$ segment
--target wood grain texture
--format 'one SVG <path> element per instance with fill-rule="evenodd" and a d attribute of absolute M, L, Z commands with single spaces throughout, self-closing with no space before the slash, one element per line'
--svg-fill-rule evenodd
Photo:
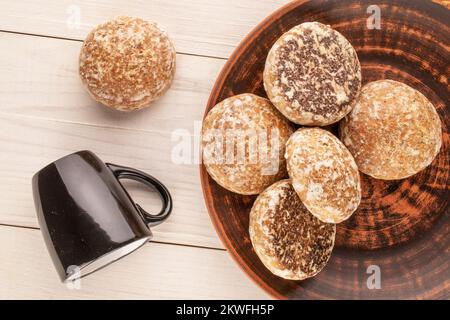
<path fill-rule="evenodd" d="M 66 123 L 25 117 L 0 112 L 0 143 L 2 147 L 0 158 L 2 165 L 0 172 L 3 182 L 0 186 L 0 223 L 4 224 L 34 227 L 38 227 L 31 190 L 31 179 L 34 173 L 56 159 L 73 152 L 86 149 L 94 151 L 103 161 L 126 165 L 148 172 L 158 178 L 170 189 L 174 202 L 173 215 L 163 224 L 153 229 L 155 241 L 219 248 L 223 248 L 215 233 L 203 203 L 197 165 L 180 165 L 171 161 L 172 144 L 170 134 L 166 133 L 127 130 L 72 123 Z M 158 211 L 160 201 L 157 195 L 136 184 L 126 184 L 130 187 L 135 201 L 150 211 Z"/>
<path fill-rule="evenodd" d="M 248 299 L 253 298 L 266 299 L 267 295 L 256 287 L 239 269 L 234 267 L 232 262 L 224 251 L 151 243 L 91 276 L 81 279 L 80 289 L 70 289 L 60 282 L 46 249 L 40 231 L 21 228 L 0 227 L 0 243 L 7 244 L 0 247 L 0 299 L 140 299 Z"/>
<path fill-rule="evenodd" d="M 164 97 L 156 102 L 148 109 L 133 113 L 116 112 L 95 102 L 84 89 L 78 75 L 78 58 L 81 42 L 6 33 L 0 33 L 0 48 L 15 47 L 14 51 L 3 50 L 3 57 L 0 61 L 0 121 L 2 125 L 0 140 L 4 149 L 0 155 L 3 165 L 3 179 L 8 182 L 0 187 L 4 196 L 0 197 L 0 223 L 19 226 L 38 227 L 31 193 L 30 180 L 33 174 L 48 163 L 66 154 L 83 149 L 90 149 L 100 155 L 104 160 L 137 167 L 155 175 L 170 187 L 175 199 L 174 215 L 165 223 L 155 229 L 155 240 L 160 241 L 218 248 L 223 248 L 212 227 L 202 199 L 199 177 L 193 151 L 190 164 L 178 165 L 171 160 L 171 152 L 180 140 L 172 140 L 172 133 L 185 131 L 194 146 L 193 138 L 195 122 L 199 125 L 214 81 L 225 61 L 218 59 L 185 55 L 178 55 L 178 64 L 173 86 Z M 159 203 L 159 196 L 149 195 L 147 188 L 138 188 L 139 184 L 131 184 L 134 199 L 145 207 L 156 210 Z"/>
<path fill-rule="evenodd" d="M 12 2 L 5 0 L 0 0 L 0 6 L 2 10 L 0 22 L 0 30 L 19 32 L 82 40 L 94 26 L 107 20 L 122 15 L 137 16 L 157 22 L 168 32 L 175 45 L 177 52 L 226 58 L 245 35 L 263 18 L 289 0 L 233 0 L 229 1 L 215 0 L 193 0 L 189 1 L 169 0 L 152 0 L 148 1 L 130 0 L 47 0 L 43 3 L 30 0 Z"/>
<path fill-rule="evenodd" d="M 244 270 L 260 285 L 271 294 L 279 298 L 388 298 L 450 298 L 450 236 L 449 204 L 450 198 L 450 151 L 449 69 L 450 46 L 450 11 L 439 4 L 428 1 L 396 1 L 384 0 L 377 3 L 381 9 L 381 30 L 368 30 L 366 22 L 369 15 L 366 10 L 372 1 L 334 1 L 299 1 L 291 3 L 273 14 L 257 26 L 235 51 L 221 73 L 212 92 L 206 112 L 218 102 L 232 95 L 249 92 L 265 96 L 262 81 L 262 73 L 267 52 L 280 35 L 297 24 L 308 21 L 318 21 L 330 25 L 345 35 L 357 50 L 363 68 L 363 83 L 386 78 L 401 81 L 423 92 L 435 105 L 442 121 L 443 131 L 443 146 L 438 156 L 429 168 L 406 180 L 386 182 L 362 176 L 363 197 L 361 206 L 351 219 L 338 226 L 337 244 L 331 260 L 325 270 L 316 277 L 307 281 L 297 282 L 283 280 L 274 276 L 261 264 L 253 250 L 248 235 L 248 214 L 255 197 L 244 197 L 228 192 L 217 185 L 207 174 L 202 165 L 201 172 L 205 200 L 213 222 L 225 245 Z M 382 290 L 369 290 L 366 285 L 367 269 L 371 264 L 381 267 Z"/>

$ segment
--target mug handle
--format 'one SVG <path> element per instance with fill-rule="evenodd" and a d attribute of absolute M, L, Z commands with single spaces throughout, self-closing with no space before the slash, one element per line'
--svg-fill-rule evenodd
<path fill-rule="evenodd" d="M 163 203 L 163 206 L 161 210 L 158 214 L 151 214 L 145 211 L 141 206 L 136 203 L 135 204 L 137 208 L 144 220 L 146 224 L 150 227 L 158 225 L 168 218 L 172 210 L 173 205 L 171 196 L 167 188 L 159 181 L 155 178 L 150 175 L 136 169 L 131 168 L 113 164 L 109 163 L 106 163 L 106 166 L 110 168 L 114 175 L 118 179 L 128 179 L 140 182 L 147 186 L 151 187 L 156 189 L 160 196 Z"/>

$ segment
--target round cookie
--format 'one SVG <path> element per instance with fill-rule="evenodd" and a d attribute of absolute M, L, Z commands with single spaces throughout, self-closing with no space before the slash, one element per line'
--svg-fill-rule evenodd
<path fill-rule="evenodd" d="M 250 214 L 249 233 L 254 249 L 263 263 L 272 273 L 285 279 L 302 280 L 314 276 L 322 270 L 330 258 L 335 239 L 336 228 L 335 224 L 324 223 L 312 215 L 302 203 L 292 186 L 290 180 L 282 180 L 271 186 L 259 195 L 253 206 Z"/>
<path fill-rule="evenodd" d="M 439 152 L 442 142 L 441 122 L 433 105 L 424 95 L 403 83 L 390 80 L 380 80 L 368 84 L 364 86 L 352 112 L 340 123 L 340 137 L 349 150 L 353 154 L 360 171 L 378 179 L 391 180 L 407 178 L 426 168 L 433 160 Z"/>
<path fill-rule="evenodd" d="M 82 46 L 79 59 L 79 73 L 83 83 L 92 97 L 98 102 L 121 111 L 128 111 L 140 109 L 162 96 L 171 85 L 175 71 L 176 52 L 167 34 L 154 23 L 137 18 L 125 17 L 120 17 L 97 26 L 89 33 Z"/>
<path fill-rule="evenodd" d="M 281 36 L 272 47 L 267 58 L 264 71 L 264 86 L 267 94 L 272 103 L 290 120 L 298 124 L 304 125 L 325 126 L 337 122 L 350 112 L 361 87 L 361 67 L 355 50 L 344 36 L 330 27 L 317 22 L 307 22 L 293 28 Z"/>
<path fill-rule="evenodd" d="M 339 223 L 349 218 L 359 205 L 361 198 L 360 178 L 358 168 L 351 154 L 342 143 L 334 135 L 327 131 L 319 128 L 301 128 L 292 135 L 287 143 L 286 150 L 287 167 L 289 175 L 292 180 L 293 186 L 305 206 L 311 213 L 324 222 L 331 223 Z"/>
<path fill-rule="evenodd" d="M 284 155 L 286 142 L 293 131 L 291 125 L 273 106 L 268 100 L 252 94 L 242 94 L 225 99 L 213 107 L 204 119 L 202 131 L 202 146 L 203 162 L 210 176 L 220 185 L 226 189 L 236 193 L 247 195 L 258 194 L 273 183 L 287 176 Z"/>

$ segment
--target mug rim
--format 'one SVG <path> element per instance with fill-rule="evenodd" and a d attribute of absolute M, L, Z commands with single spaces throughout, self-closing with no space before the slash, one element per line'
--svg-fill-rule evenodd
<path fill-rule="evenodd" d="M 141 248 L 151 240 L 152 235 L 148 235 L 140 238 L 136 238 L 125 242 L 119 247 L 105 253 L 88 262 L 81 266 L 74 266 L 79 268 L 80 273 L 68 274 L 66 269 L 63 281 L 64 283 L 68 283 L 85 277 L 104 268 L 117 261 L 129 255 L 137 250 Z M 114 254 L 128 246 L 139 242 L 142 241 L 138 246 L 134 247 L 130 250 L 114 259 L 114 258 L 89 271 L 90 272 L 83 273 L 83 269 L 87 268 L 93 264 Z"/>

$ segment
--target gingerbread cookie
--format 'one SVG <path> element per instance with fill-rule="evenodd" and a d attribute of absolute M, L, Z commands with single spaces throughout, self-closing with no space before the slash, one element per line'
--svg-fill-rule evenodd
<path fill-rule="evenodd" d="M 442 142 L 442 132 L 440 119 L 432 103 L 422 94 L 416 90 L 402 83 L 390 80 L 380 80 L 368 84 L 364 86 L 352 112 L 340 123 L 340 138 L 354 156 L 360 171 L 375 178 L 388 180 L 401 179 L 409 177 L 426 168 L 433 160 L 439 152 Z"/>
<path fill-rule="evenodd" d="M 334 135 L 327 131 L 319 128 L 301 128 L 292 135 L 287 143 L 286 150 L 287 167 L 289 175 L 292 180 L 293 186 L 305 206 L 311 213 L 324 222 L 333 223 L 339 223 L 349 218 L 357 208 L 361 200 L 361 188 L 358 168 L 351 154 L 341 142 Z"/>
<path fill-rule="evenodd" d="M 208 114 L 203 122 L 202 135 L 203 161 L 210 176 L 219 184 L 228 190 L 244 195 L 258 194 L 273 183 L 287 176 L 284 155 L 286 142 L 293 131 L 291 125 L 273 106 L 268 100 L 252 94 L 241 94 L 224 100 L 215 106 Z"/>
<path fill-rule="evenodd" d="M 324 223 L 311 214 L 302 203 L 292 185 L 290 180 L 282 180 L 271 186 L 259 195 L 253 206 L 250 214 L 249 231 L 251 240 L 255 251 L 263 263 L 272 273 L 285 279 L 302 280 L 314 276 L 323 269 L 330 257 L 334 245 L 336 229 L 335 224 Z"/>
<path fill-rule="evenodd" d="M 289 119 L 295 123 L 304 125 L 325 126 L 337 122 L 350 112 L 361 87 L 361 67 L 355 50 L 344 36 L 330 27 L 317 22 L 307 22 L 293 28 L 281 36 L 272 47 L 268 55 L 264 71 L 264 85 L 267 94 L 272 103 Z"/>

